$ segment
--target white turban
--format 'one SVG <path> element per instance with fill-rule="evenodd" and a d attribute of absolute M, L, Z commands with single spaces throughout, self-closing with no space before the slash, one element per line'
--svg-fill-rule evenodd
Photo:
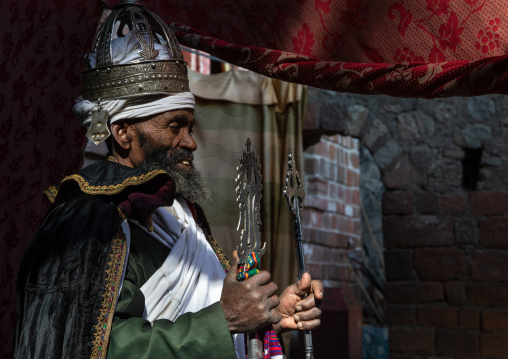
<path fill-rule="evenodd" d="M 101 109 L 107 110 L 109 114 L 109 124 L 124 119 L 133 119 L 156 115 L 167 111 L 183 109 L 195 109 L 195 97 L 189 92 L 180 93 L 169 95 L 159 93 L 138 95 L 124 98 L 105 100 L 101 100 L 100 105 Z M 142 61 L 143 59 L 139 53 L 142 49 L 138 41 L 135 36 L 135 31 L 129 31 L 125 36 L 117 38 L 112 41 L 112 46 L 113 64 L 117 65 L 122 64 L 129 64 Z M 84 100 L 82 96 L 79 96 L 72 110 L 81 121 L 82 125 L 89 126 L 91 122 L 91 111 L 99 109 L 99 102 Z M 166 43 L 159 37 L 162 44 L 154 43 L 155 49 L 160 52 L 156 60 L 171 60 L 170 55 L 168 52 Z M 92 68 L 96 65 L 96 53 L 89 55 L 90 64 Z"/>

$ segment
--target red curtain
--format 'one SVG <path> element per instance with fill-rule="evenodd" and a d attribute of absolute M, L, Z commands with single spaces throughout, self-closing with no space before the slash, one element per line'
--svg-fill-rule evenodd
<path fill-rule="evenodd" d="M 81 161 L 81 149 L 84 138 L 84 132 L 72 112 L 73 102 L 80 92 L 81 57 L 89 47 L 103 7 L 99 2 L 55 0 L 45 1 L 36 1 L 0 0 L 0 45 L 1 49 L 0 72 L 0 193 L 0 358 L 9 358 L 12 346 L 15 306 L 14 298 L 16 277 L 22 256 L 49 206 L 41 193 L 51 185 L 59 182 L 63 176 L 79 169 Z"/>
<path fill-rule="evenodd" d="M 246 1 L 218 0 L 204 2 L 195 1 L 150 1 L 149 6 L 173 26 L 181 43 L 212 54 L 227 61 L 267 76 L 341 92 L 368 94 L 385 94 L 401 97 L 426 97 L 471 96 L 492 93 L 508 93 L 508 59 L 506 55 L 507 23 L 507 7 L 504 0 L 308 0 L 252 0 Z"/>
<path fill-rule="evenodd" d="M 507 9 L 504 0 L 278 0 L 175 0 L 157 1 L 146 1 L 148 7 L 172 24 L 182 44 L 205 51 L 232 63 L 268 76 L 338 91 L 411 97 L 468 96 L 489 93 L 507 93 L 508 58 L 505 54 L 507 31 Z M 15 280 L 22 255 L 48 207 L 41 191 L 79 168 L 84 133 L 71 111 L 74 100 L 81 92 L 79 79 L 81 57 L 89 47 L 103 8 L 100 1 L 37 0 L 0 0 L 0 13 L 2 58 L 0 62 L 0 197 L 0 357 L 9 358 L 14 320 L 14 302 Z M 103 1 L 108 7 L 117 1 Z"/>

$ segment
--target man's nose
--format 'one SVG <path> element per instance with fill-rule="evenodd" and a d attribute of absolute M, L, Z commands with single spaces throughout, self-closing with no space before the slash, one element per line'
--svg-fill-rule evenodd
<path fill-rule="evenodd" d="M 182 138 L 180 142 L 180 147 L 183 148 L 189 149 L 191 151 L 195 151 L 197 148 L 197 143 L 189 132 L 185 131 Z"/>

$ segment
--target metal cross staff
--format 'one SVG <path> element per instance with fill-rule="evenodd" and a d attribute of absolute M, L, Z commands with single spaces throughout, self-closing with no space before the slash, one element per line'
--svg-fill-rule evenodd
<path fill-rule="evenodd" d="M 295 168 L 295 162 L 291 152 L 288 157 L 288 170 L 286 178 L 286 184 L 283 193 L 287 200 L 289 208 L 293 216 L 296 252 L 298 268 L 298 279 L 300 280 L 305 270 L 305 266 L 303 248 L 303 242 L 301 222 L 303 207 L 303 203 L 305 196 L 305 191 L 301 183 L 298 172 Z M 309 359 L 313 358 L 313 349 L 311 332 L 308 330 L 305 331 L 305 358 Z"/>
<path fill-rule="evenodd" d="M 261 191 L 263 187 L 261 181 L 260 166 L 254 150 L 251 151 L 251 141 L 247 138 L 246 147 L 240 160 L 240 164 L 237 168 L 236 190 L 240 213 L 239 221 L 237 230 L 243 227 L 241 233 L 241 244 L 238 250 L 240 259 L 238 280 L 242 280 L 254 275 L 258 272 L 257 265 L 261 256 L 266 252 L 266 242 L 261 248 L 261 235 L 259 229 L 259 225 L 261 225 L 260 212 Z M 249 359 L 263 359 L 263 343 L 262 339 L 256 337 L 255 333 L 247 334 L 248 342 L 248 355 Z"/>

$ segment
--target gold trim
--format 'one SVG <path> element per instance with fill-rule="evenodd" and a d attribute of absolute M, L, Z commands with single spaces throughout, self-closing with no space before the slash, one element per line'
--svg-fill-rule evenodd
<path fill-rule="evenodd" d="M 187 73 L 187 66 L 185 62 L 176 60 L 159 60 L 155 61 L 121 65 L 110 65 L 88 70 L 82 73 L 83 91 L 83 98 L 90 101 L 97 101 L 101 99 L 119 98 L 147 94 L 161 93 L 172 94 L 190 91 Z"/>
<path fill-rule="evenodd" d="M 111 332 L 113 318 L 118 298 L 121 279 L 126 258 L 127 248 L 127 242 L 120 223 L 116 237 L 114 238 L 110 249 L 109 260 L 106 264 L 106 274 L 103 298 L 98 318 L 96 318 L 94 337 L 92 344 L 92 349 L 90 359 L 105 359 L 107 354 L 108 345 Z M 124 216 L 120 213 L 120 220 Z"/>
<path fill-rule="evenodd" d="M 202 219 L 198 214 L 197 216 L 198 220 L 198 224 L 202 230 L 205 235 L 205 237 L 209 243 L 217 257 L 221 265 L 226 272 L 228 272 L 230 268 L 230 263 L 225 253 L 221 247 L 216 241 L 213 237 L 211 233 L 206 229 L 204 225 L 201 225 Z M 209 223 L 206 215 L 200 207 L 200 211 L 202 216 L 207 224 Z"/>
<path fill-rule="evenodd" d="M 43 192 L 47 197 L 50 202 L 50 203 L 54 203 L 56 199 L 57 193 L 58 195 L 58 190 L 56 186 L 52 186 L 47 189 L 48 190 L 43 191 Z"/>
<path fill-rule="evenodd" d="M 90 185 L 82 176 L 76 174 L 69 176 L 65 177 L 61 182 L 62 185 L 65 182 L 73 180 L 76 181 L 80 188 L 84 193 L 95 195 L 108 194 L 106 195 L 116 194 L 122 192 L 127 186 L 138 185 L 145 183 L 151 180 L 160 174 L 164 174 L 169 175 L 166 171 L 162 170 L 155 170 L 140 176 L 136 176 L 130 177 L 126 179 L 120 183 L 115 185 L 95 186 Z"/>

